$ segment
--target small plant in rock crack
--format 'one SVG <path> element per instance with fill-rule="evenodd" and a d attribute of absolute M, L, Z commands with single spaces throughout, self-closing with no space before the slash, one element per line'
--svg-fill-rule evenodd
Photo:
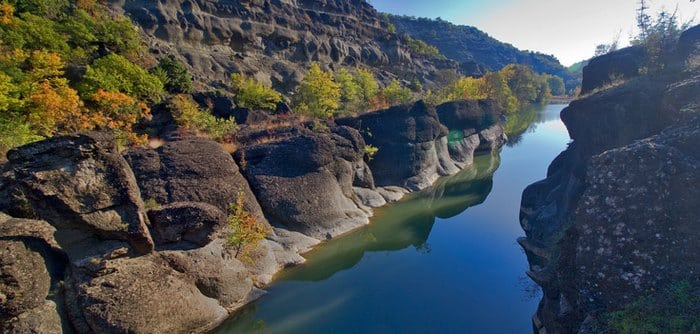
<path fill-rule="evenodd" d="M 235 203 L 231 204 L 227 220 L 227 224 L 230 230 L 227 239 L 228 245 L 234 249 L 235 253 L 234 257 L 238 258 L 240 254 L 245 259 L 250 259 L 249 253 L 261 240 L 265 238 L 270 231 L 270 228 L 257 221 L 257 220 L 244 206 L 245 198 L 244 194 L 242 191 L 238 193 Z"/>

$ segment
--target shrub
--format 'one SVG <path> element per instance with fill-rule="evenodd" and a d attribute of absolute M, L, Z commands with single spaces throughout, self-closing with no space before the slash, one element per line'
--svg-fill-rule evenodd
<path fill-rule="evenodd" d="M 172 97 L 168 104 L 168 107 L 177 125 L 189 131 L 197 133 L 203 133 L 205 137 L 218 141 L 225 141 L 230 140 L 237 130 L 237 124 L 233 118 L 227 120 L 217 118 L 206 110 L 202 110 L 193 100 L 189 95 L 180 94 Z"/>
<path fill-rule="evenodd" d="M 243 190 L 237 194 L 236 202 L 230 205 L 230 212 L 227 218 L 227 224 L 230 230 L 227 237 L 228 245 L 235 249 L 235 253 L 234 257 L 241 255 L 246 259 L 250 261 L 248 253 L 270 232 L 270 228 L 258 222 L 256 218 L 245 208 L 245 200 Z"/>
<path fill-rule="evenodd" d="M 378 153 L 379 149 L 379 148 L 376 147 L 371 145 L 365 145 L 364 150 L 365 155 L 367 156 L 368 160 L 372 160 L 374 156 Z"/>
<path fill-rule="evenodd" d="M 164 84 L 165 89 L 169 92 L 174 94 L 189 93 L 193 90 L 193 80 L 187 68 L 183 63 L 171 56 L 161 58 L 156 70 L 162 71 L 162 75 L 161 80 Z"/>
<path fill-rule="evenodd" d="M 116 138 L 119 144 L 123 146 L 128 145 L 141 145 L 147 142 L 147 135 L 140 135 L 135 132 L 134 126 L 142 119 L 150 119 L 150 109 L 143 103 L 123 93 L 118 93 L 110 92 L 99 89 L 92 97 L 92 110 L 90 120 L 98 127 L 112 129 L 115 133 Z"/>
<path fill-rule="evenodd" d="M 362 91 L 357 79 L 346 69 L 342 68 L 336 73 L 335 78 L 336 82 L 339 84 L 341 93 L 340 100 L 345 113 L 360 110 L 362 102 Z"/>
<path fill-rule="evenodd" d="M 357 73 L 355 77 L 356 82 L 359 87 L 360 94 L 362 103 L 361 104 L 361 109 L 366 109 L 370 107 L 372 103 L 373 98 L 379 93 L 379 84 L 375 78 L 371 71 L 361 68 L 357 68 Z"/>
<path fill-rule="evenodd" d="M 259 109 L 274 110 L 278 103 L 282 101 L 282 95 L 271 88 L 259 82 L 253 78 L 240 74 L 232 74 L 231 79 L 232 87 L 235 94 L 234 99 L 237 106 L 246 108 Z"/>

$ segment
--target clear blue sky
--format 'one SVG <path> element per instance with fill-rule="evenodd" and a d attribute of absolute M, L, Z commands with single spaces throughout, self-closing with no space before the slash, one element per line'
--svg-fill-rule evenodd
<path fill-rule="evenodd" d="M 625 45 L 635 30 L 635 11 L 638 0 L 448 0 L 369 0 L 379 11 L 405 15 L 433 18 L 440 17 L 450 22 L 475 26 L 495 38 L 513 45 L 521 49 L 532 50 L 555 55 L 563 64 L 568 65 L 592 56 L 596 45 L 611 42 L 618 34 L 621 45 Z M 686 21 L 694 17 L 697 24 L 700 1 L 680 0 L 651 0 L 651 14 L 658 12 L 662 7 L 672 11 L 678 3 L 681 18 Z"/>

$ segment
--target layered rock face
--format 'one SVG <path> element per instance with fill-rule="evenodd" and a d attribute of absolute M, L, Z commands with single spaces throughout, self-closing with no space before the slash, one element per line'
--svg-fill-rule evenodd
<path fill-rule="evenodd" d="M 59 136 L 10 151 L 0 182 L 0 270 L 0 330 L 4 332 L 60 332 L 69 328 L 79 333 L 107 332 L 184 333 L 206 332 L 243 305 L 261 295 L 261 288 L 280 268 L 305 261 L 300 255 L 317 243 L 368 223 L 372 209 L 398 199 L 411 190 L 426 188 L 440 175 L 452 174 L 471 163 L 475 150 L 495 150 L 504 142 L 498 112 L 489 101 L 457 101 L 434 109 L 421 102 L 352 118 L 334 121 L 290 122 L 291 126 L 244 126 L 239 134 L 240 146 L 234 157 L 216 142 L 183 135 L 156 148 L 135 148 L 119 153 L 113 137 L 101 132 Z M 238 196 L 243 196 L 245 208 L 262 224 L 272 228 L 268 236 L 249 252 L 250 260 L 237 258 L 228 242 L 230 230 L 226 219 Z M 380 148 L 372 160 L 366 155 L 368 142 Z M 450 143 L 448 132 L 460 134 Z"/>
<path fill-rule="evenodd" d="M 547 178 L 528 187 L 522 195 L 521 224 L 528 237 L 518 240 L 526 251 L 530 265 L 529 275 L 543 288 L 544 295 L 534 319 L 535 330 L 541 333 L 587 333 L 597 326 L 599 330 L 606 325 L 605 314 L 616 310 L 674 282 L 687 281 L 694 286 L 700 285 L 697 273 L 700 264 L 697 192 L 694 186 L 700 177 L 698 151 L 693 143 L 698 139 L 700 82 L 697 55 L 700 50 L 700 30 L 696 27 L 682 34 L 675 53 L 667 56 L 666 70 L 650 76 L 640 76 L 576 101 L 562 112 L 562 117 L 574 142 L 549 167 Z M 596 78 L 587 81 L 603 85 L 609 84 L 604 78 L 620 71 L 616 66 L 618 55 L 628 55 L 635 50 L 622 50 L 616 54 L 591 61 L 593 67 L 583 73 L 596 73 Z M 602 75 L 599 71 L 608 71 L 608 75 Z"/>
<path fill-rule="evenodd" d="M 383 20 L 372 6 L 361 0 L 346 1 L 338 0 L 258 0 L 252 1 L 172 0 L 162 1 L 116 0 L 111 2 L 113 7 L 129 16 L 144 32 L 151 47 L 156 54 L 176 55 L 190 66 L 198 82 L 212 87 L 228 82 L 230 74 L 241 72 L 255 75 L 258 80 L 270 83 L 281 92 L 288 93 L 302 77 L 309 63 L 314 61 L 333 66 L 362 66 L 371 68 L 382 79 L 394 77 L 413 78 L 429 83 L 438 69 L 456 69 L 456 64 L 449 61 L 432 61 L 411 53 L 405 41 L 388 31 L 388 23 Z"/>

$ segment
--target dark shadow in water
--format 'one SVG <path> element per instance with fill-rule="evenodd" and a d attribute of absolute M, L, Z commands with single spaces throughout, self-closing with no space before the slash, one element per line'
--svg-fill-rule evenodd
<path fill-rule="evenodd" d="M 385 251 L 396 251 L 412 246 L 419 250 L 428 251 L 427 241 L 436 217 L 447 218 L 457 215 L 470 207 L 483 203 L 493 187 L 492 177 L 500 162 L 497 152 L 476 157 L 473 165 L 453 176 L 440 179 L 434 186 L 418 193 L 412 194 L 402 201 L 377 210 L 372 224 L 341 237 L 330 241 L 304 256 L 309 260 L 305 264 L 287 269 L 279 275 L 278 280 L 318 281 L 327 279 L 339 271 L 351 268 L 361 260 L 366 252 Z"/>

